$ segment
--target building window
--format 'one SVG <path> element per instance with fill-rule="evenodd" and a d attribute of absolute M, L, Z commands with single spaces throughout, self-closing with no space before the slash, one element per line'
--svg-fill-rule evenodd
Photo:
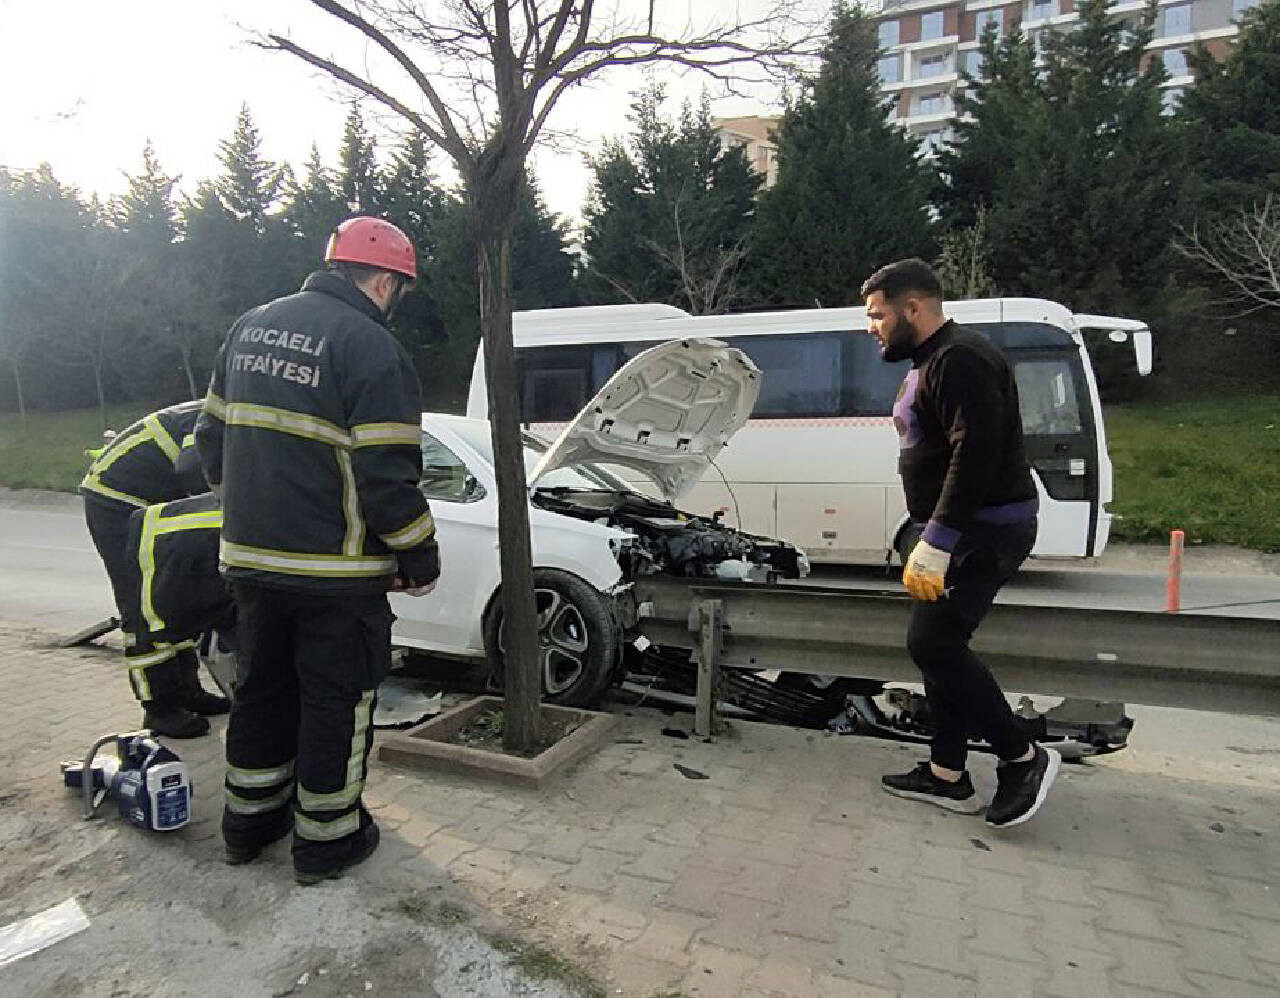
<path fill-rule="evenodd" d="M 982 52 L 976 48 L 972 50 L 966 50 L 960 53 L 961 68 L 964 73 L 975 79 L 981 78 L 982 70 Z"/>
<path fill-rule="evenodd" d="M 1189 71 L 1186 50 L 1178 48 L 1163 50 L 1161 54 L 1164 67 L 1169 77 L 1176 78 L 1188 75 Z"/>
<path fill-rule="evenodd" d="M 881 21 L 878 26 L 878 41 L 881 48 L 886 49 L 899 44 L 900 36 L 900 22 L 897 20 Z"/>
<path fill-rule="evenodd" d="M 880 58 L 877 63 L 879 75 L 882 85 L 895 84 L 902 81 L 902 58 L 899 54 Z"/>
<path fill-rule="evenodd" d="M 1182 88 L 1170 88 L 1163 91 L 1161 100 L 1162 108 L 1162 113 L 1166 115 L 1172 115 L 1176 112 L 1181 102 L 1182 94 Z"/>
<path fill-rule="evenodd" d="M 944 54 L 920 59 L 916 76 L 919 80 L 945 75 L 948 71 L 948 56 Z"/>
<path fill-rule="evenodd" d="M 1055 0 L 1031 0 L 1028 10 L 1028 19 L 1033 21 L 1046 20 L 1055 16 L 1057 12 L 1055 8 Z"/>
<path fill-rule="evenodd" d="M 1004 13 L 1002 9 L 991 9 L 978 12 L 976 22 L 977 37 L 981 39 L 989 24 L 994 24 L 996 36 L 1001 38 L 1003 31 L 1003 19 Z"/>
<path fill-rule="evenodd" d="M 930 115 L 951 113 L 951 102 L 948 94 L 941 92 L 935 92 L 917 96 L 915 113 L 919 115 Z"/>
<path fill-rule="evenodd" d="M 927 41 L 942 38 L 944 31 L 944 12 L 936 11 L 921 15 L 921 33 L 920 37 L 922 41 Z"/>
<path fill-rule="evenodd" d="M 1164 8 L 1162 37 L 1171 37 L 1192 34 L 1192 6 L 1189 2 Z"/>

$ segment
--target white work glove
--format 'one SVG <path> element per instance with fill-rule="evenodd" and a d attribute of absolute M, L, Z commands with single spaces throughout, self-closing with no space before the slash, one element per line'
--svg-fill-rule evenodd
<path fill-rule="evenodd" d="M 939 549 L 921 539 L 913 548 L 908 558 L 903 575 L 904 586 L 914 598 L 930 602 L 937 601 L 945 592 L 945 578 L 951 558 L 950 552 Z"/>

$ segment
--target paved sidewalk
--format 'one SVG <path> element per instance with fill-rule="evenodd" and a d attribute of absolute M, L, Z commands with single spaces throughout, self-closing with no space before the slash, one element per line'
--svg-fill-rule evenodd
<path fill-rule="evenodd" d="M 97 650 L 51 651 L 42 635 L 0 627 L 0 819 L 29 811 L 39 828 L 40 848 L 64 859 L 39 871 L 11 862 L 10 836 L 0 877 L 0 924 L 62 900 L 86 868 L 115 887 L 93 891 L 85 904 L 96 924 L 111 919 L 145 878 L 129 880 L 119 863 L 158 854 L 202 876 L 169 878 L 176 903 L 200 910 L 214 874 L 224 895 L 240 889 L 270 910 L 281 934 L 316 933 L 323 948 L 328 916 L 290 925 L 295 896 L 339 898 L 377 919 L 388 898 L 448 896 L 587 968 L 613 993 L 631 996 L 1063 996 L 1274 996 L 1280 992 L 1280 794 L 1247 778 L 1254 763 L 1275 770 L 1280 759 L 1241 756 L 1242 769 L 1200 780 L 1126 770 L 1122 756 L 1067 768 L 1040 817 L 999 835 L 980 821 L 886 796 L 876 787 L 880 773 L 910 766 L 917 752 L 891 743 L 741 723 L 714 745 L 662 735 L 662 727 L 689 727 L 688 718 L 634 710 L 600 752 L 543 791 L 517 790 L 374 764 L 367 799 L 384 831 L 383 848 L 350 879 L 304 893 L 292 888 L 286 849 L 242 871 L 218 866 L 217 816 L 221 781 L 221 737 L 178 743 L 196 778 L 198 822 L 160 844 L 112 819 L 89 826 L 77 820 L 76 801 L 56 788 L 56 760 L 79 753 L 97 733 L 134 726 L 140 717 L 112 655 Z M 261 958 L 261 923 L 256 932 L 237 916 L 213 913 L 220 931 L 208 958 L 257 970 L 261 991 L 241 983 L 236 994 L 348 994 L 318 976 L 286 993 L 278 983 L 298 971 Z M 72 940 L 0 972 L 0 994 L 143 994 L 79 981 L 80 990 L 30 991 L 39 962 Z M 377 982 L 381 994 L 437 994 L 415 983 L 401 952 L 401 986 Z M 181 962 L 191 946 L 177 933 L 153 943 Z M 154 988 L 156 994 L 227 994 L 216 979 L 210 989 Z M 991 789 L 990 760 L 977 760 L 975 781 Z M 515 994 L 508 984 L 493 990 L 447 991 L 441 994 Z M 689 780 L 673 767 L 677 762 L 708 777 Z"/>

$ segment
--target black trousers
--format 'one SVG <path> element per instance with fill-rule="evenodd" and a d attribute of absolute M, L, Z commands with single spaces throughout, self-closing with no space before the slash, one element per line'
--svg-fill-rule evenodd
<path fill-rule="evenodd" d="M 990 670 L 968 647 L 972 636 L 990 608 L 999 589 L 1015 574 L 1035 543 L 1036 522 L 1020 524 L 996 526 L 977 525 L 965 532 L 954 550 L 946 580 L 950 593 L 936 602 L 914 601 L 908 628 L 907 648 L 923 675 L 926 694 L 935 723 L 930 759 L 938 766 L 953 770 L 965 770 L 968 734 L 984 737 L 999 757 L 1008 761 L 1026 753 L 1030 743 L 1020 730 L 1010 706 Z"/>
<path fill-rule="evenodd" d="M 128 547 L 129 523 L 134 509 L 124 504 L 97 500 L 86 496 L 84 501 L 85 517 L 91 538 L 107 572 L 126 644 L 125 659 L 131 686 L 137 698 L 144 703 L 173 704 L 180 698 L 183 674 L 197 675 L 199 660 L 193 647 L 188 644 L 168 649 L 147 648 L 144 652 L 135 649 L 138 621 L 134 621 L 131 609 L 137 602 L 129 597 L 130 589 L 138 586 L 138 569 L 131 565 Z"/>
<path fill-rule="evenodd" d="M 235 580 L 232 585 L 238 616 L 237 635 L 240 672 L 226 735 L 227 768 L 222 833 L 227 844 L 243 848 L 262 844 L 291 819 L 294 828 L 293 851 L 295 866 L 315 872 L 334 867 L 347 855 L 348 839 L 372 821 L 360 803 L 373 731 L 372 719 L 377 687 L 390 669 L 392 615 L 385 593 L 324 594 Z"/>

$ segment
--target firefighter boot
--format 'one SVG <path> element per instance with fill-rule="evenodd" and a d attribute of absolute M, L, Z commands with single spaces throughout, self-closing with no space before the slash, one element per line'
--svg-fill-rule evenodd
<path fill-rule="evenodd" d="M 191 712 L 179 703 L 171 701 L 144 701 L 143 705 L 144 709 L 143 727 L 150 729 L 153 733 L 173 738 L 194 738 L 208 733 L 210 729 L 209 722 L 203 717 Z"/>
<path fill-rule="evenodd" d="M 198 676 L 199 662 L 194 653 L 187 653 L 181 662 L 180 683 L 180 703 L 182 708 L 195 714 L 206 716 L 223 715 L 230 711 L 230 702 L 227 698 L 203 689 Z"/>

